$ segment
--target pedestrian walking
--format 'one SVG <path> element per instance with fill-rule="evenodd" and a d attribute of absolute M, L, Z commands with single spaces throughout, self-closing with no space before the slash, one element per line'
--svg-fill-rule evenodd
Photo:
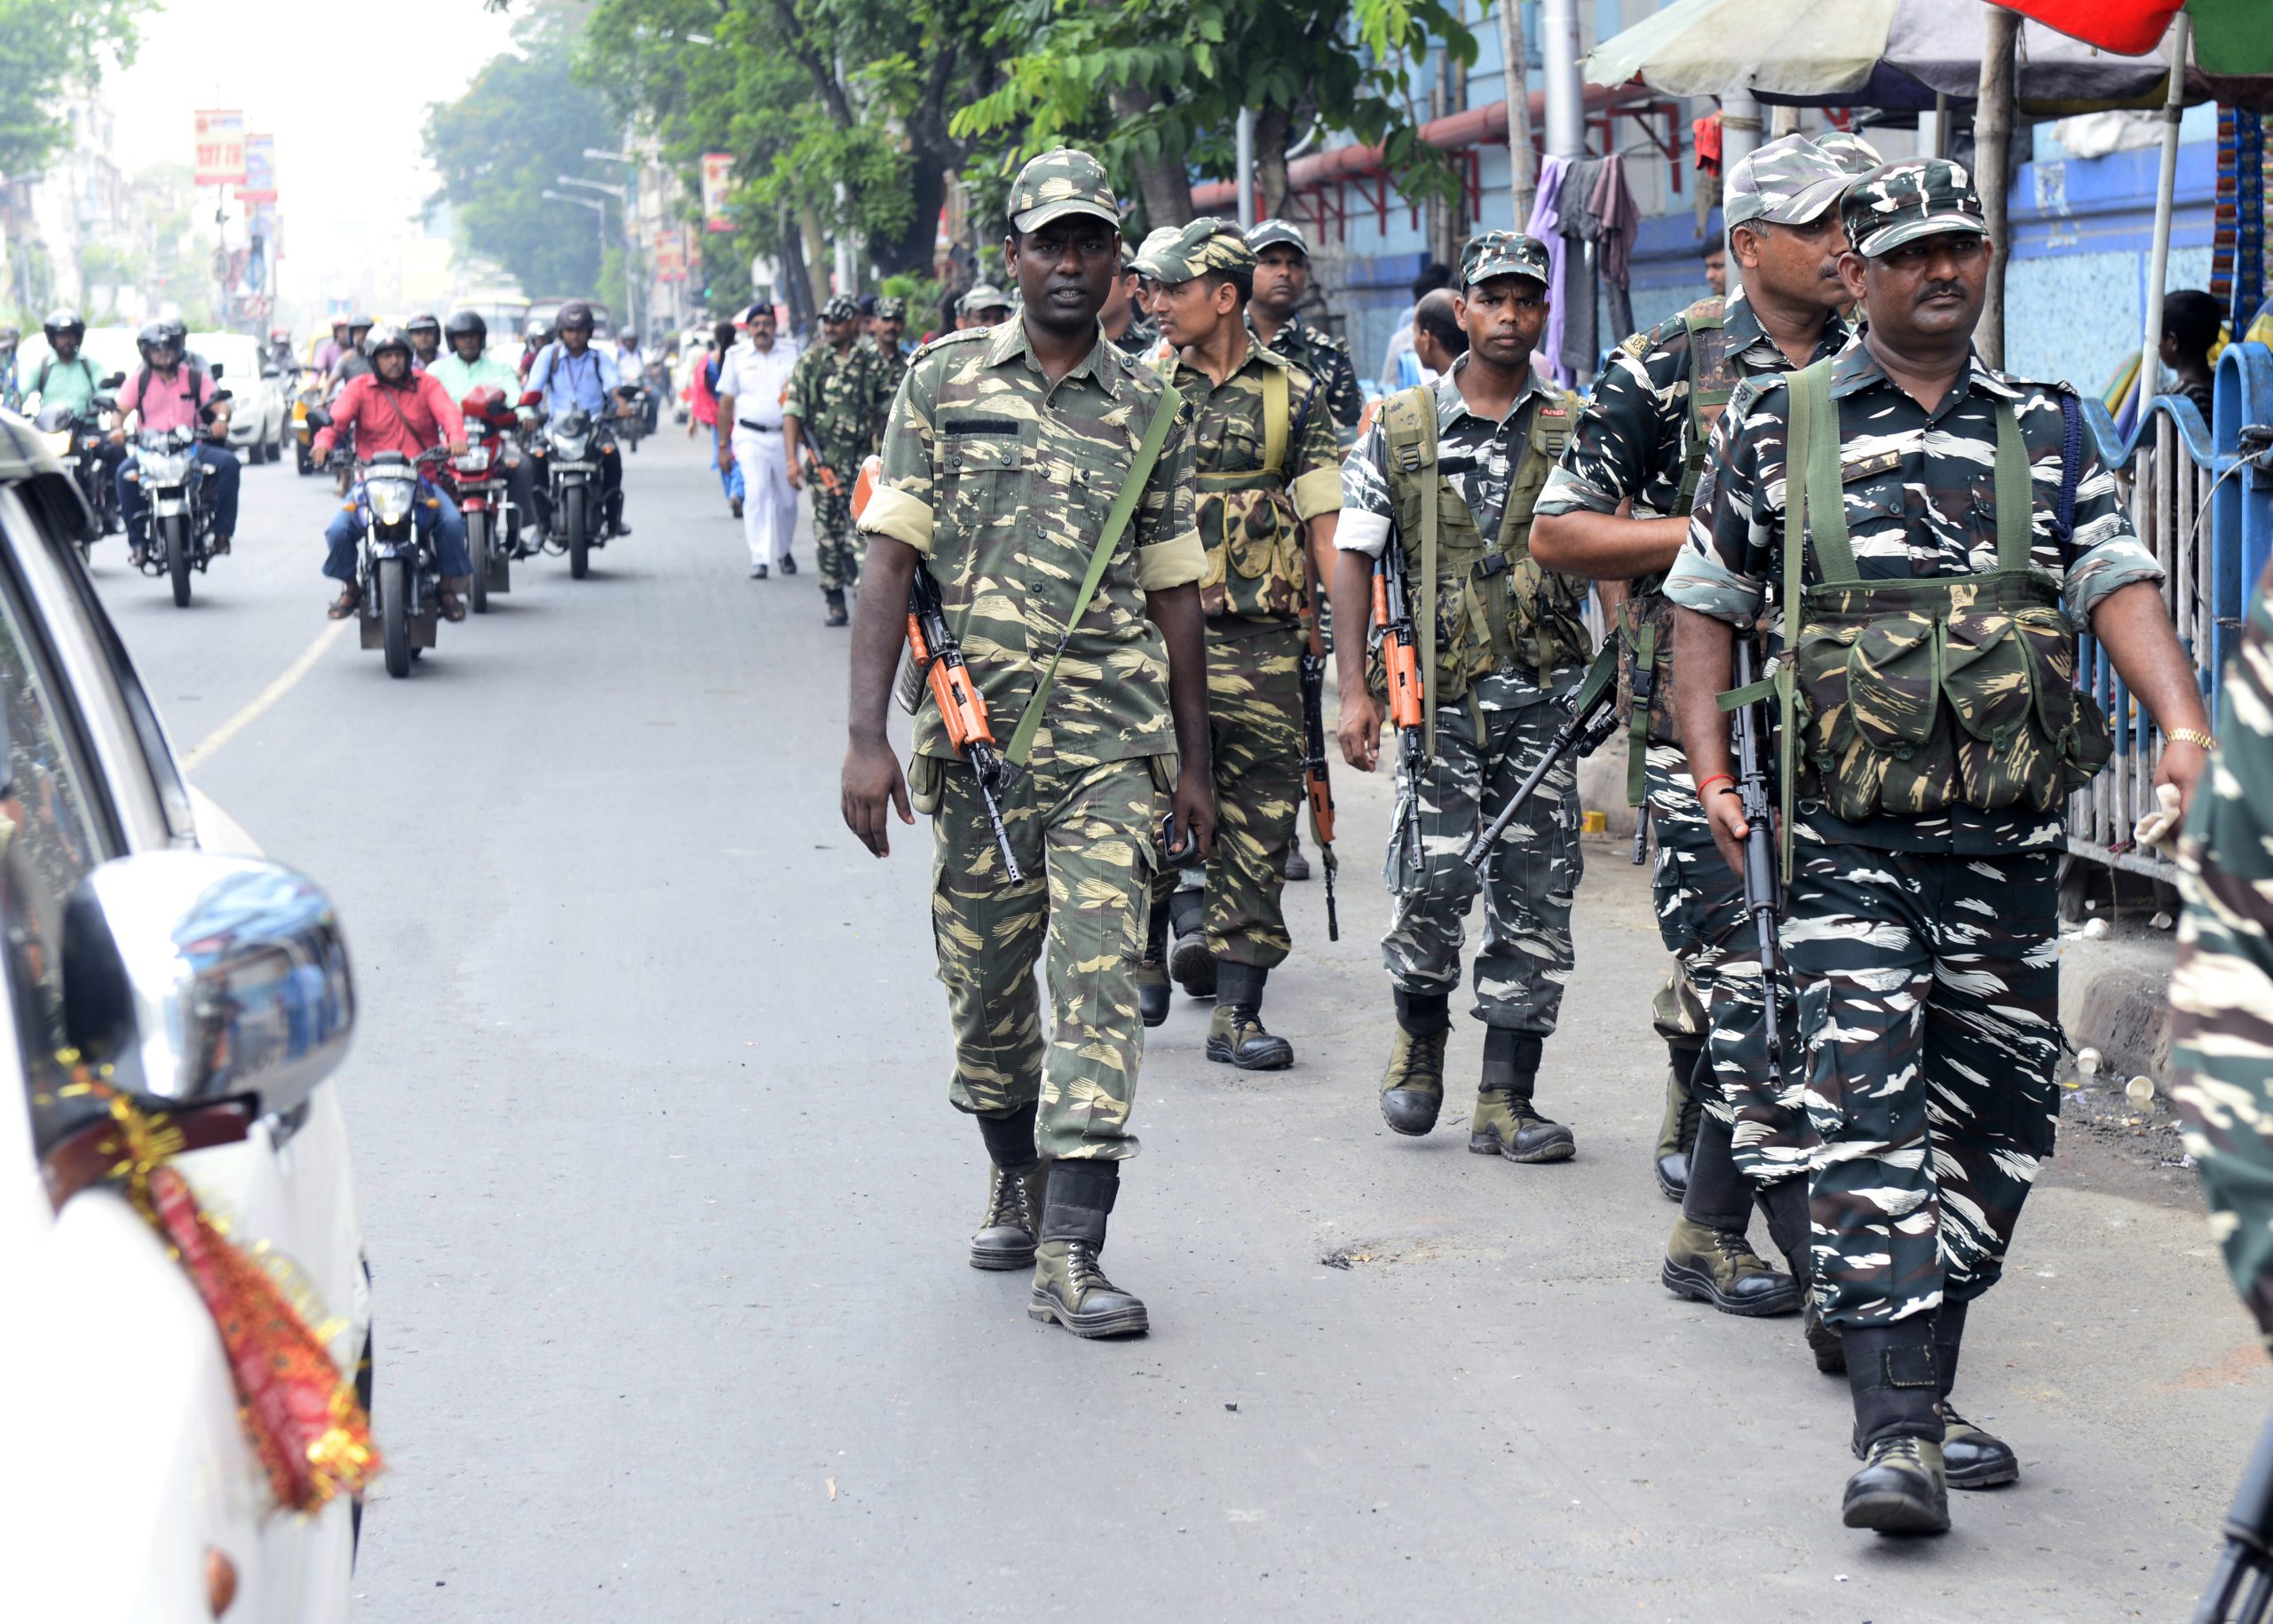
<path fill-rule="evenodd" d="M 1825 1319 L 1842 1335 L 1860 1468 L 1843 1495 L 1845 1523 L 1891 1533 L 1945 1531 L 1948 1487 L 1986 1488 L 2020 1475 L 2015 1450 L 1962 1417 L 1950 1401 L 1970 1309 L 1995 1282 L 2058 1114 L 2057 884 L 2065 802 L 2109 757 L 2109 724 L 2076 680 L 2078 628 L 2087 628 L 2167 740 L 2157 775 L 2187 791 L 2202 770 L 2207 737 L 2199 694 L 2157 588 L 2163 573 L 2138 540 L 2065 389 L 1992 371 L 1970 349 L 1992 261 L 1980 197 L 1963 166 L 1930 159 L 1881 165 L 1845 192 L 1841 281 L 1865 310 L 1864 334 L 1832 358 L 1741 383 L 1715 429 L 1691 534 L 1665 582 L 1676 608 L 1676 703 L 1690 770 L 1724 857 L 1739 865 L 1747 824 L 1734 794 L 1723 704 L 1779 697 L 1786 764 L 1778 829 L 1786 884 L 1783 947 L 1795 982 L 1808 1117 L 1813 1289 Z M 1772 597 L 1788 651 L 1771 680 L 1729 695 L 1733 636 L 1756 628 Z"/>
<path fill-rule="evenodd" d="M 880 448 L 883 430 L 897 391 L 909 367 L 909 354 L 903 345 L 907 317 L 906 298 L 899 296 L 884 295 L 875 298 L 872 328 L 859 341 L 868 368 L 869 417 L 875 448 Z"/>
<path fill-rule="evenodd" d="M 1539 503 L 1532 551 L 1545 563 L 1587 576 L 1628 581 L 1618 626 L 1630 687 L 1628 793 L 1658 839 L 1651 888 L 1660 933 L 1676 969 L 1653 1003 L 1653 1018 L 1669 1055 L 1667 1097 L 1653 1162 L 1661 1188 L 1682 1201 L 1660 1274 L 1668 1289 L 1736 1315 L 1776 1315 L 1800 1309 L 1810 1256 L 1803 1176 L 1806 1137 L 1796 1064 L 1786 1078 L 1772 1074 L 1763 1033 L 1759 951 L 1740 882 L 1721 858 L 1689 777 L 1673 715 L 1671 611 L 1663 577 L 1683 548 L 1712 428 L 1739 378 L 1788 370 L 1837 353 L 1851 334 L 1836 311 L 1848 299 L 1836 271 L 1846 241 L 1838 202 L 1850 178 L 1806 137 L 1791 135 L 1754 150 L 1731 169 L 1723 192 L 1738 281 L 1726 300 L 1705 299 L 1615 348 Z M 1756 1196 L 1793 1272 L 1776 1271 L 1753 1250 L 1746 1236 Z M 1826 1370 L 1839 1368 L 1839 1338 L 1810 1315 L 1810 1341 Z M 1787 987 L 1778 1008 L 1795 1009 Z"/>
<path fill-rule="evenodd" d="M 851 297 L 839 293 L 829 299 L 820 313 L 823 341 L 796 357 L 782 405 L 788 483 L 794 489 L 804 488 L 810 478 L 817 572 L 829 627 L 847 624 L 845 589 L 858 582 L 862 550 L 849 506 L 859 464 L 876 439 L 870 417 L 875 408 L 869 355 L 855 344 L 859 309 Z"/>
<path fill-rule="evenodd" d="M 1294 1063 L 1292 1044 L 1265 1030 L 1260 1017 L 1267 978 L 1292 947 L 1281 903 L 1287 858 L 1303 792 L 1300 659 L 1307 641 L 1319 653 L 1310 580 L 1331 580 L 1334 523 L 1341 503 L 1339 453 L 1321 380 L 1256 340 L 1245 320 L 1257 258 L 1235 224 L 1203 216 L 1136 262 L 1160 287 L 1155 305 L 1163 334 L 1179 353 L 1168 379 L 1194 410 L 1195 506 L 1206 566 L 1200 590 L 1207 628 L 1207 684 L 1218 835 L 1200 887 L 1181 889 L 1175 867 L 1156 875 L 1138 987 L 1145 1025 L 1158 1025 L 1168 1010 L 1165 939 L 1174 924 L 1174 966 L 1186 992 L 1216 998 L 1204 1050 L 1208 1059 L 1250 1070 L 1278 1070 Z"/>
<path fill-rule="evenodd" d="M 719 363 L 717 454 L 722 469 L 741 474 L 741 513 L 752 579 L 767 579 L 770 563 L 786 576 L 797 573 L 792 551 L 796 514 L 794 487 L 785 448 L 785 405 L 799 356 L 793 341 L 777 335 L 772 307 L 759 304 L 747 313 L 744 339 L 725 352 Z"/>
<path fill-rule="evenodd" d="M 1459 314 L 1471 347 L 1444 379 L 1393 393 L 1345 463 L 1334 599 L 1340 690 L 1342 751 L 1353 767 L 1370 772 L 1379 757 L 1382 711 L 1366 670 L 1373 566 L 1392 544 L 1410 562 L 1409 600 L 1422 606 L 1427 760 L 1403 760 L 1384 873 L 1393 907 L 1382 954 L 1396 1000 L 1397 1025 L 1380 1103 L 1395 1132 L 1423 1136 L 1436 1124 L 1444 1099 L 1444 1058 L 1468 913 L 1481 888 L 1485 902 L 1485 938 L 1475 962 L 1475 1017 L 1486 1025 L 1483 1074 L 1470 1123 L 1469 1149 L 1528 1164 L 1572 1156 L 1574 1133 L 1537 1112 L 1533 1096 L 1546 1038 L 1554 1032 L 1574 955 L 1570 926 L 1572 895 L 1582 874 L 1575 764 L 1567 756 L 1553 767 L 1478 872 L 1461 858 L 1486 809 L 1496 809 L 1544 751 L 1591 649 L 1584 581 L 1540 568 L 1528 548 L 1534 504 L 1571 432 L 1577 403 L 1532 368 L 1531 355 L 1548 319 L 1546 250 L 1535 239 L 1494 230 L 1470 238 L 1461 257 Z"/>
<path fill-rule="evenodd" d="M 991 1161 L 987 1204 L 970 1260 L 982 1269 L 1034 1268 L 1026 1311 L 1089 1337 L 1146 1330 L 1145 1304 L 1106 1279 L 1100 1262 L 1122 1162 L 1139 1148 L 1129 1127 L 1144 1040 L 1132 970 L 1165 812 L 1172 845 L 1208 849 L 1214 834 L 1200 582 L 1207 563 L 1193 524 L 1191 413 L 1171 388 L 1103 340 L 1097 319 L 1118 263 L 1118 207 L 1101 163 L 1063 147 L 1029 161 L 1010 188 L 1005 257 L 1024 297 L 1018 320 L 944 337 L 918 353 L 886 429 L 882 479 L 860 520 L 870 541 L 869 581 L 855 624 L 843 799 L 846 823 L 878 857 L 889 852 L 889 812 L 912 823 L 911 806 L 933 819 L 932 932 L 955 1041 L 952 1104 L 976 1117 Z M 903 779 L 883 725 L 911 583 L 919 566 L 935 578 L 948 626 L 964 629 L 970 680 L 992 714 L 1018 723 L 1002 754 L 1020 771 L 1002 788 L 1003 836 L 1022 875 L 1013 882 L 985 812 L 978 782 L 931 700 L 918 711 L 909 777 Z M 1034 972 L 1047 938 L 1052 1023 L 1044 1043 Z"/>

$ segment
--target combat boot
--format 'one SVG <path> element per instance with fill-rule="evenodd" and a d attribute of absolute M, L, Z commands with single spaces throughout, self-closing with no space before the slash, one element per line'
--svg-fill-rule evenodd
<path fill-rule="evenodd" d="M 1945 1302 L 1936 1313 L 1934 1340 L 1944 1432 L 1943 1454 L 1948 1487 L 1963 1490 L 1984 1489 L 2016 1481 L 2022 1473 L 2016 1454 L 2006 1443 L 1965 1420 L 1950 1403 L 1969 1303 Z"/>
<path fill-rule="evenodd" d="M 969 1248 L 970 1265 L 982 1270 L 1004 1271 L 1026 1267 L 1034 1261 L 1043 1204 L 1047 1165 L 1038 1155 L 1034 1138 L 1039 1106 L 1029 1104 L 1001 1117 L 978 1117 L 977 1121 L 989 1156 L 990 1179 L 986 1208 Z"/>
<path fill-rule="evenodd" d="M 829 590 L 825 594 L 826 613 L 825 625 L 830 627 L 842 627 L 847 625 L 849 618 L 843 592 L 840 590 Z"/>
<path fill-rule="evenodd" d="M 1165 1022 L 1170 1009 L 1170 986 L 1166 963 L 1168 910 L 1165 905 L 1152 909 L 1149 914 L 1145 946 L 1134 972 L 1141 1021 L 1145 1027 L 1157 1027 Z"/>
<path fill-rule="evenodd" d="M 1308 882 L 1311 876 L 1311 868 L 1302 848 L 1298 834 L 1290 835 L 1287 851 L 1282 871 L 1283 879 L 1289 883 Z"/>
<path fill-rule="evenodd" d="M 1692 1080 L 1697 1067 L 1709 1064 L 1702 1049 L 1684 1049 L 1668 1045 L 1669 1063 L 1665 1111 L 1654 1154 L 1654 1173 L 1659 1188 L 1667 1200 L 1679 1202 L 1685 1192 L 1699 1108 L 1694 1095 Z"/>
<path fill-rule="evenodd" d="M 1206 1058 L 1245 1070 L 1279 1070 L 1292 1066 L 1295 1054 L 1288 1041 L 1267 1033 L 1259 1019 L 1267 971 L 1255 967 L 1227 961 L 1217 965 L 1217 1004 L 1212 1017 L 1206 1043 Z"/>
<path fill-rule="evenodd" d="M 1118 1162 L 1056 1161 L 1051 1166 L 1027 1311 L 1031 1319 L 1046 1323 L 1054 1320 L 1081 1338 L 1097 1338 L 1142 1335 L 1150 1328 L 1143 1301 L 1108 1280 L 1099 1261 L 1109 1215 L 1117 1198 Z"/>
<path fill-rule="evenodd" d="M 1819 1373 L 1833 1375 L 1843 1374 L 1847 1368 L 1842 1337 L 1838 1328 L 1825 1319 L 1816 1301 L 1812 1285 L 1811 1239 L 1805 1176 L 1794 1174 L 1772 1183 L 1755 1186 L 1755 1200 L 1765 1216 L 1772 1240 L 1786 1259 L 1802 1301 L 1802 1335 Z"/>
<path fill-rule="evenodd" d="M 1387 1124 L 1397 1133 L 1417 1137 L 1430 1132 L 1438 1118 L 1444 1098 L 1444 1059 L 1450 1027 L 1448 994 L 1417 994 L 1396 992 L 1397 1020 L 1392 1050 L 1382 1084 L 1381 1108 Z"/>
<path fill-rule="evenodd" d="M 1543 1117 L 1533 1107 L 1532 1097 L 1543 1042 L 1540 1035 L 1487 1026 L 1481 1085 L 1471 1116 L 1469 1148 L 1472 1153 L 1498 1155 L 1520 1163 L 1540 1163 L 1570 1159 L 1575 1153 L 1575 1139 L 1571 1129 Z"/>
<path fill-rule="evenodd" d="M 1676 1220 L 1661 1271 L 1661 1283 L 1678 1296 L 1706 1303 L 1726 1313 L 1745 1317 L 1776 1317 L 1798 1310 L 1802 1295 L 1793 1277 L 1776 1270 L 1754 1252 L 1743 1234 L 1701 1225 L 1684 1216 Z"/>
<path fill-rule="evenodd" d="M 1168 904 L 1168 919 L 1173 942 L 1168 959 L 1168 970 L 1173 980 L 1191 997 L 1206 998 L 1216 995 L 1217 965 L 1207 945 L 1203 923 L 1205 890 L 1186 886 L 1171 893 Z"/>
<path fill-rule="evenodd" d="M 1845 1525 L 1890 1534 L 1943 1533 L 1950 1528 L 1932 1322 L 1928 1316 L 1915 1315 L 1892 1323 L 1850 1328 L 1845 1332 L 1848 1374 L 1856 1415 L 1856 1448 L 1865 1462 L 1846 1485 L 1841 1509 Z"/>

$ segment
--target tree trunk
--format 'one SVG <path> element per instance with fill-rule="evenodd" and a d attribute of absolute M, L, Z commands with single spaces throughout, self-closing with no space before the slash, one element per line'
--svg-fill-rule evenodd
<path fill-rule="evenodd" d="M 1187 172 L 1181 154 L 1166 154 L 1152 158 L 1135 157 L 1130 160 L 1150 229 L 1183 226 L 1196 218 Z M 1111 93 L 1111 103 L 1117 120 L 1125 124 L 1143 117 L 1155 103 L 1151 92 L 1137 86 L 1117 86 Z"/>
<path fill-rule="evenodd" d="M 1993 249 L 1981 318 L 1975 336 L 1976 348 L 1988 366 L 2003 368 L 2005 276 L 2010 251 L 2006 232 L 2009 147 L 2015 100 L 2015 49 L 2021 18 L 1996 4 L 1985 7 L 1984 47 L 1976 122 L 1975 181 L 1983 202 L 1984 219 Z"/>
<path fill-rule="evenodd" d="M 1257 220 L 1285 216 L 1291 191 L 1287 153 L 1293 121 L 1292 110 L 1273 105 L 1256 111 L 1253 136 Z"/>
<path fill-rule="evenodd" d="M 1496 0 L 1503 60 L 1503 91 L 1508 111 L 1508 127 L 1511 162 L 1510 187 L 1515 231 L 1525 232 L 1533 207 L 1535 194 L 1535 159 L 1526 70 L 1527 55 L 1520 6 L 1517 0 Z"/>
<path fill-rule="evenodd" d="M 780 260 L 783 285 L 780 290 L 784 301 L 789 307 L 789 321 L 792 328 L 809 327 L 818 313 L 804 251 L 799 222 L 793 212 L 784 208 L 780 219 Z"/>

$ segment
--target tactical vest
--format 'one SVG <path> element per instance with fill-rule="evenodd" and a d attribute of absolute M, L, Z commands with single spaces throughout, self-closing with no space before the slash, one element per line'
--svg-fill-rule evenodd
<path fill-rule="evenodd" d="M 1289 495 L 1286 471 L 1292 440 L 1289 376 L 1285 367 L 1265 362 L 1262 368 L 1263 423 L 1262 466 L 1252 470 L 1201 471 L 1195 473 L 1195 519 L 1207 558 L 1200 585 L 1203 612 L 1208 617 L 1295 621 L 1305 611 L 1308 598 L 1303 530 Z M 1159 369 L 1172 387 L 1176 360 L 1172 352 Z"/>
<path fill-rule="evenodd" d="M 2112 751 L 2107 721 L 2089 695 L 2077 692 L 2078 640 L 2055 580 L 2031 559 L 2030 470 L 2014 406 L 1998 400 L 1995 463 L 1997 568 L 1986 573 L 1949 577 L 1863 579 L 1857 571 L 1843 514 L 1840 425 L 1826 360 L 1791 375 L 1783 576 L 1788 655 L 1772 681 L 1784 704 L 1786 865 L 1793 787 L 1843 820 L 1929 815 L 1953 807 L 2050 813 L 2095 774 Z M 1821 581 L 1802 585 L 1803 545 L 1812 539 Z M 2078 471 L 2072 452 L 2063 471 L 2063 510 Z"/>
<path fill-rule="evenodd" d="M 1532 559 L 1528 543 L 1535 503 L 1575 424 L 1575 399 L 1566 392 L 1535 405 L 1523 450 L 1512 474 L 1497 538 L 1489 543 L 1440 463 L 1434 385 L 1422 384 L 1390 395 L 1382 411 L 1385 473 L 1411 570 L 1416 612 L 1434 598 L 1435 614 L 1416 614 L 1429 702 L 1433 706 L 1463 698 L 1478 677 L 1496 669 L 1521 670 L 1537 677 L 1589 659 L 1594 643 L 1582 617 L 1590 582 L 1582 578 L 1546 569 Z"/>

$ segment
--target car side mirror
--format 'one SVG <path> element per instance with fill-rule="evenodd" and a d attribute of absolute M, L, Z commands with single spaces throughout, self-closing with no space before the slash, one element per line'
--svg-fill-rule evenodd
<path fill-rule="evenodd" d="M 226 365 L 219 363 L 213 363 L 207 368 L 210 376 L 217 380 L 222 377 L 226 371 Z"/>
<path fill-rule="evenodd" d="M 289 1114 L 345 1058 L 354 1023 L 355 996 L 345 938 L 329 897 L 309 878 L 273 862 L 173 849 L 106 861 L 83 878 L 65 904 L 61 952 L 66 1026 L 72 1042 L 98 1069 L 108 1066 L 117 1084 L 140 1098 L 182 1105 L 252 1095 L 263 1114 Z"/>

